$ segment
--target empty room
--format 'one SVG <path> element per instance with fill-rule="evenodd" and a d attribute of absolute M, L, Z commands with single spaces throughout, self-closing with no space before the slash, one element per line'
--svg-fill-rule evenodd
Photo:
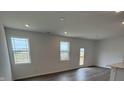
<path fill-rule="evenodd" d="M 0 11 L 0 80 L 3 81 L 123 81 L 124 79 L 124 20 L 124 11 Z"/>

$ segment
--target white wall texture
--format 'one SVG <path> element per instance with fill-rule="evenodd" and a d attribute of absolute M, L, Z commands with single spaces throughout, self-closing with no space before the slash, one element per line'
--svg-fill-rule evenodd
<path fill-rule="evenodd" d="M 19 36 L 28 37 L 30 42 L 31 60 L 31 64 L 18 64 L 20 65 L 14 64 L 14 63 L 12 59 L 11 58 L 12 67 L 14 68 L 12 68 L 14 79 L 18 79 L 28 77 L 30 76 L 41 75 L 56 72 L 67 70 L 74 69 L 79 67 L 79 57 L 80 51 L 79 53 L 80 48 L 85 48 L 85 62 L 84 66 L 89 66 L 93 65 L 94 59 L 94 47 L 94 41 L 90 40 L 80 39 L 73 38 L 61 37 L 63 36 L 50 35 L 44 34 L 37 32 L 23 31 L 15 29 L 6 29 L 6 33 L 8 40 L 8 45 L 10 46 L 9 36 Z M 62 40 L 70 41 L 71 50 L 70 61 L 68 62 L 60 62 L 59 57 L 59 41 Z M 11 50 L 10 53 L 11 55 Z"/>
<path fill-rule="evenodd" d="M 85 61 L 84 66 L 90 66 L 94 65 L 104 67 L 106 67 L 111 64 L 121 62 L 123 59 L 124 61 L 124 36 L 117 37 L 109 39 L 101 40 L 97 41 L 81 39 L 72 38 L 62 37 L 63 36 L 50 35 L 37 32 L 33 32 L 25 31 L 14 29 L 6 29 L 6 32 L 8 44 L 10 47 L 9 36 L 19 36 L 28 37 L 30 42 L 31 54 L 31 64 L 25 64 L 15 65 L 12 59 L 11 60 L 13 76 L 14 79 L 19 79 L 32 76 L 40 75 L 57 72 L 67 70 L 74 69 L 79 67 L 79 52 L 80 48 L 85 48 Z M 1 25 L 0 30 L 0 77 L 2 77 L 6 80 L 11 80 L 11 71 L 8 53 L 7 51 L 6 38 L 3 27 Z M 62 41 L 60 40 L 70 41 L 71 46 L 71 50 L 70 61 L 68 62 L 60 62 L 59 57 L 59 41 Z M 11 55 L 11 50 L 10 53 Z M 6 57 L 1 57 L 4 56 Z"/>
<path fill-rule="evenodd" d="M 6 39 L 4 28 L 1 24 L 0 27 L 0 80 L 12 80 L 12 76 L 11 73 L 12 75 L 11 70 L 10 61 L 9 57 L 7 44 Z"/>
<path fill-rule="evenodd" d="M 96 55 L 96 65 L 99 66 L 104 67 L 108 67 L 106 66 L 112 64 L 122 62 L 123 59 L 124 61 L 124 36 L 119 36 L 121 37 L 110 38 L 112 39 L 101 40 L 96 43 L 96 51 L 97 49 L 96 53 L 97 57 Z"/>
<path fill-rule="evenodd" d="M 101 40 L 97 41 L 81 39 L 72 38 L 62 37 L 63 36 L 50 35 L 37 32 L 33 32 L 25 31 L 14 29 L 6 29 L 6 33 L 8 41 L 8 44 L 10 47 L 9 36 L 19 36 L 28 37 L 30 42 L 31 54 L 31 64 L 25 64 L 15 65 L 12 59 L 11 60 L 13 76 L 14 79 L 19 79 L 28 77 L 33 76 L 40 75 L 57 72 L 67 70 L 74 69 L 79 67 L 79 49 L 81 48 L 85 48 L 85 61 L 84 66 L 90 66 L 94 65 L 104 67 L 106 67 L 111 64 L 121 62 L 123 59 L 124 61 L 124 36 L 117 37 L 109 39 Z M 0 29 L 1 30 L 0 35 L 0 44 L 1 42 L 0 49 L 0 77 L 4 77 L 6 80 L 10 80 L 11 76 L 11 71 L 9 62 L 9 58 L 6 50 L 7 50 L 5 33 L 4 32 L 2 26 Z M 60 62 L 59 57 L 59 41 L 62 41 L 60 40 L 70 41 L 71 46 L 71 50 L 70 61 L 68 62 Z M 5 56 L 6 54 L 6 58 L 2 58 L 3 54 Z M 9 75 L 9 78 L 5 78 L 8 77 Z M 11 55 L 11 50 L 10 53 Z M 3 62 L 6 61 L 5 63 Z"/>

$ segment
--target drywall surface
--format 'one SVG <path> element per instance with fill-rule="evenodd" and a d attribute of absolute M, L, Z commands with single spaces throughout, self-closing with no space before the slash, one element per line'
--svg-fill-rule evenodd
<path fill-rule="evenodd" d="M 4 28 L 1 24 L 0 27 L 0 80 L 12 80 L 11 69 L 9 57 L 7 44 L 6 39 Z"/>
<path fill-rule="evenodd" d="M 96 64 L 97 66 L 106 67 L 111 64 L 122 62 L 123 59 L 124 61 L 124 36 L 122 36 L 118 37 L 109 39 L 103 40 L 98 41 L 96 45 L 97 47 L 96 46 L 97 51 L 96 55 L 97 53 L 96 60 L 97 58 Z"/>
<path fill-rule="evenodd" d="M 50 73 L 64 71 L 64 70 L 68 70 L 72 69 L 79 68 L 79 60 L 80 48 L 85 48 L 85 61 L 84 66 L 89 66 L 93 65 L 94 55 L 94 41 L 90 40 L 80 39 L 73 38 L 61 37 L 61 36 L 45 34 L 37 32 L 25 31 L 14 29 L 6 29 L 6 32 L 8 44 L 10 52 L 10 57 L 11 55 L 10 42 L 10 38 L 11 36 L 28 37 L 29 39 L 30 44 L 31 60 L 31 64 L 14 64 L 14 62 L 11 57 L 11 61 L 13 70 L 13 75 L 14 79 L 18 79 L 28 77 L 37 75 L 41 75 Z M 59 58 L 59 42 L 61 41 L 69 41 L 70 43 L 70 51 L 71 49 L 70 56 L 70 61 L 61 62 Z"/>

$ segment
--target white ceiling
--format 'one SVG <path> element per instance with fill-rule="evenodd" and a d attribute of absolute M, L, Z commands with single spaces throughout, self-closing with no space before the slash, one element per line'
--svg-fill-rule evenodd
<path fill-rule="evenodd" d="M 22 29 L 26 30 L 42 32 L 51 32 L 52 34 L 63 35 L 64 35 L 64 32 L 68 32 L 67 36 L 74 37 L 82 38 L 99 40 L 100 39 L 104 39 L 117 36 L 124 35 L 124 25 L 121 24 L 122 21 L 124 21 L 124 14 L 123 12 L 117 13 L 110 11 L 102 12 L 96 11 L 98 12 L 93 11 L 83 12 L 84 11 L 62 12 L 51 12 L 53 11 L 48 12 L 42 11 L 43 12 L 38 11 L 22 12 L 6 12 L 8 11 L 4 12 L 0 11 L 0 23 L 4 24 L 4 26 L 12 28 Z M 27 28 L 26 29 L 25 24 L 30 24 L 30 28 Z M 64 21 L 62 22 L 60 21 L 60 17 L 64 17 Z"/>

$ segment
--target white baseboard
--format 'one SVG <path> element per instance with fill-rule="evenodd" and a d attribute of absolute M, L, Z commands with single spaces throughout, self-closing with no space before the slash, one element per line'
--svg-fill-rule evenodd
<path fill-rule="evenodd" d="M 17 78 L 18 79 L 13 79 L 16 80 L 23 79 L 33 77 L 44 75 L 50 74 L 57 73 L 61 72 L 66 71 L 77 69 L 80 67 L 75 67 L 77 68 L 67 69 L 59 71 L 53 71 L 45 73 L 38 74 L 25 76 Z"/>
<path fill-rule="evenodd" d="M 111 67 L 107 66 L 95 65 L 97 67 L 105 68 L 109 68 Z"/>

